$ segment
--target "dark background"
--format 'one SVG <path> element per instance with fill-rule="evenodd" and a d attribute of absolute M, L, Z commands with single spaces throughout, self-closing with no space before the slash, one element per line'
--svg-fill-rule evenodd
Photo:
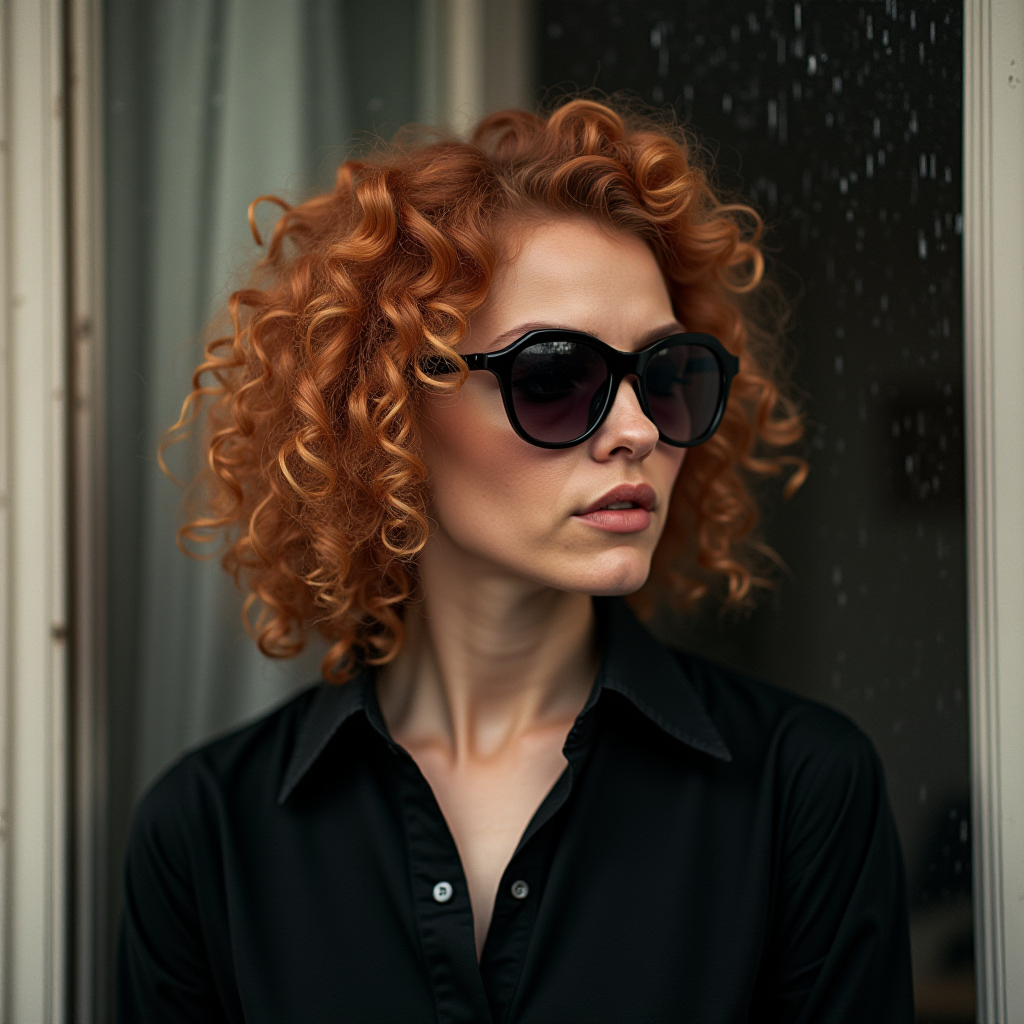
<path fill-rule="evenodd" d="M 625 91 L 657 106 L 672 106 L 709 150 L 720 186 L 754 204 L 766 217 L 773 275 L 791 300 L 795 390 L 808 414 L 809 481 L 791 502 L 768 501 L 764 534 L 789 567 L 776 594 L 746 618 L 723 617 L 712 609 L 687 617 L 665 614 L 659 628 L 679 643 L 843 710 L 870 734 L 884 761 L 908 867 L 919 1020 L 973 1020 L 968 750 L 961 297 L 962 10 L 959 4 L 916 2 L 711 3 L 704 0 L 656 4 L 541 0 L 535 23 L 541 98 L 549 102 L 566 90 Z"/>

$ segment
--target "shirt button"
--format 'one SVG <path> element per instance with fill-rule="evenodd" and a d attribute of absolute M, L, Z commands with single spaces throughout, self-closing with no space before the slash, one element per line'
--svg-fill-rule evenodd
<path fill-rule="evenodd" d="M 513 882 L 511 888 L 511 893 L 514 898 L 518 900 L 524 900 L 529 894 L 529 886 L 527 882 L 523 880 L 518 880 Z"/>
<path fill-rule="evenodd" d="M 434 885 L 432 892 L 434 900 L 439 903 L 445 903 L 449 901 L 453 894 L 453 888 L 450 882 L 444 881 L 440 881 Z"/>

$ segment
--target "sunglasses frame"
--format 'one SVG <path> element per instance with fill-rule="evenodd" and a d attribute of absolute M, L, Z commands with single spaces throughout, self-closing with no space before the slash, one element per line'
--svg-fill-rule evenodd
<path fill-rule="evenodd" d="M 681 333 L 668 336 L 637 352 L 619 350 L 588 334 L 569 330 L 547 328 L 530 331 L 505 348 L 495 352 L 466 354 L 463 358 L 470 370 L 485 370 L 491 372 L 498 380 L 507 417 L 516 434 L 529 444 L 546 449 L 563 449 L 577 446 L 592 436 L 604 422 L 613 405 L 622 381 L 631 376 L 636 378 L 633 387 L 644 415 L 658 426 L 651 413 L 647 399 L 643 376 L 652 358 L 666 348 L 679 344 L 697 345 L 710 351 L 718 364 L 721 386 L 718 406 L 710 425 L 698 438 L 681 443 L 668 437 L 658 427 L 660 440 L 674 447 L 695 447 L 707 441 L 717 430 L 725 411 L 732 381 L 739 371 L 739 359 L 725 349 L 718 339 L 711 335 L 702 333 Z M 541 441 L 528 434 L 522 426 L 515 411 L 512 390 L 512 369 L 518 353 L 531 344 L 556 337 L 571 340 L 597 351 L 604 361 L 611 380 L 602 409 L 591 426 L 576 439 L 562 442 Z"/>

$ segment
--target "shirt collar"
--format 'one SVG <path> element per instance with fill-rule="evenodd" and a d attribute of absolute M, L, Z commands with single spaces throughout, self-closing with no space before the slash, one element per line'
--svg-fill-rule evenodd
<path fill-rule="evenodd" d="M 688 746 L 723 761 L 731 761 L 731 754 L 697 695 L 680 660 L 640 625 L 623 600 L 616 598 L 595 600 L 605 651 L 591 698 L 587 703 L 588 710 L 606 689 L 619 693 L 662 730 Z M 342 726 L 356 712 L 367 712 L 380 732 L 384 728 L 371 690 L 372 674 L 366 668 L 345 685 L 320 684 L 302 722 L 284 777 L 277 803 L 284 804 Z"/>
<path fill-rule="evenodd" d="M 731 754 L 696 692 L 679 658 L 656 639 L 639 623 L 623 600 L 617 598 L 596 601 L 599 628 L 604 630 L 605 650 L 597 685 L 621 694 L 662 730 L 687 745 L 723 761 L 731 761 Z"/>
<path fill-rule="evenodd" d="M 364 667 L 352 680 L 342 685 L 322 683 L 318 686 L 299 728 L 297 739 L 288 762 L 278 799 L 278 804 L 284 804 L 298 784 L 319 758 L 339 729 L 355 713 L 366 710 L 367 687 L 371 675 Z"/>

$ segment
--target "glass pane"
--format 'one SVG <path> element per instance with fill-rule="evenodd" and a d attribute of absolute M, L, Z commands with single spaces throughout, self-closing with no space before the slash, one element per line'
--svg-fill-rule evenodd
<path fill-rule="evenodd" d="M 796 381 L 809 410 L 811 477 L 796 499 L 770 508 L 764 530 L 789 567 L 777 598 L 746 620 L 664 617 L 660 627 L 679 643 L 840 708 L 866 729 L 882 756 L 907 862 L 919 1020 L 974 1020 L 972 952 L 962 411 L 961 265 L 961 5 L 826 2 L 743 5 L 692 1 L 641 5 L 573 0 L 542 0 L 536 27 L 541 88 L 560 91 L 569 86 L 631 91 L 656 104 L 672 105 L 709 142 L 722 183 L 764 211 L 782 287 L 799 296 L 791 335 L 796 351 Z"/>

